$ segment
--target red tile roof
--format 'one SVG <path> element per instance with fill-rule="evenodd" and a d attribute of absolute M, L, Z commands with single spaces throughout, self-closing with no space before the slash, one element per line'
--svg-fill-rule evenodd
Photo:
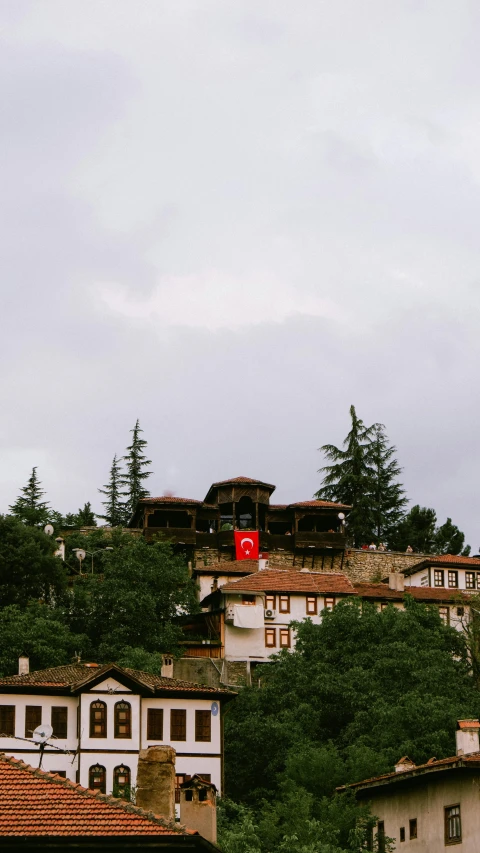
<path fill-rule="evenodd" d="M 402 601 L 406 594 L 411 595 L 415 600 L 427 603 L 431 601 L 449 602 L 454 601 L 460 598 L 464 601 L 469 601 L 468 593 L 462 593 L 462 591 L 442 588 L 418 587 L 406 585 L 404 591 L 391 590 L 387 584 L 381 583 L 354 583 L 354 587 L 359 596 L 365 598 Z"/>
<path fill-rule="evenodd" d="M 340 791 L 350 788 L 357 789 L 375 787 L 393 782 L 397 782 L 417 776 L 444 769 L 461 769 L 471 767 L 476 767 L 480 768 L 480 752 L 476 752 L 468 755 L 454 756 L 439 760 L 435 759 L 431 759 L 426 763 L 418 766 L 414 765 L 410 768 L 404 771 L 394 772 L 363 780 L 359 782 L 337 788 Z"/>
<path fill-rule="evenodd" d="M 173 496 L 162 496 L 160 497 L 148 497 L 140 499 L 139 502 L 144 504 L 155 503 L 180 504 L 194 504 L 196 505 L 204 503 L 199 500 L 179 497 Z"/>
<path fill-rule="evenodd" d="M 258 572 L 259 568 L 258 560 L 234 560 L 230 561 L 227 560 L 214 563 L 210 565 L 203 566 L 197 566 L 194 570 L 195 573 L 217 574 L 241 574 L 246 575 Z"/>
<path fill-rule="evenodd" d="M 356 595 L 355 591 L 350 581 L 345 575 L 338 573 L 325 573 L 275 569 L 265 569 L 243 579 L 231 581 L 220 588 L 220 592 L 283 592 L 300 593 L 305 592 L 346 595 Z"/>
<path fill-rule="evenodd" d="M 0 836 L 124 836 L 165 835 L 174 836 L 199 835 L 196 831 L 185 830 L 159 816 L 155 816 L 124 801 L 89 790 L 60 777 L 31 767 L 20 761 L 0 753 Z"/>
<path fill-rule="evenodd" d="M 435 565 L 457 567 L 473 567 L 480 570 L 480 558 L 446 554 L 447 555 L 424 556 L 419 562 L 408 567 L 404 573 L 408 575 L 415 573 L 426 567 Z"/>
<path fill-rule="evenodd" d="M 230 691 L 171 678 L 167 678 L 128 668 L 123 668 L 113 664 L 105 664 L 98 667 L 92 668 L 85 664 L 72 664 L 28 673 L 24 675 L 15 675 L 0 679 L 0 693 L 3 686 L 13 686 L 20 687 L 24 686 L 41 687 L 69 688 L 73 691 L 80 688 L 83 684 L 100 676 L 106 678 L 109 674 L 121 679 L 122 673 L 138 682 L 142 686 L 149 688 L 153 692 L 197 693 L 228 696 L 236 695 Z"/>
<path fill-rule="evenodd" d="M 275 486 L 260 480 L 242 476 L 231 478 L 223 481 L 219 481 L 212 484 L 211 488 L 223 485 L 236 484 L 264 485 L 275 490 Z"/>
<path fill-rule="evenodd" d="M 466 731 L 479 730 L 480 728 L 480 721 L 477 719 L 467 719 L 463 720 L 457 720 L 457 727 L 461 730 L 468 730 Z"/>
<path fill-rule="evenodd" d="M 289 508 L 295 508 L 310 507 L 314 508 L 329 507 L 341 509 L 352 509 L 351 505 L 347 505 L 331 501 L 317 500 L 311 500 L 307 501 L 299 502 L 288 504 Z"/>

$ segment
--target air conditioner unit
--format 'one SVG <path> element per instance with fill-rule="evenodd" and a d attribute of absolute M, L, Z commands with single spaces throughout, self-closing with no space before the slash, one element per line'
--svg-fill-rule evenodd
<path fill-rule="evenodd" d="M 277 611 L 272 609 L 265 609 L 264 612 L 264 617 L 268 619 L 272 619 L 276 617 L 277 613 Z"/>

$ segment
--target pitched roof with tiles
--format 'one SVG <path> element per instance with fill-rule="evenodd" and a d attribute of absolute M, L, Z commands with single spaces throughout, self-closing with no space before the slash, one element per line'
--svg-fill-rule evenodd
<path fill-rule="evenodd" d="M 413 574 L 429 566 L 438 566 L 465 568 L 470 567 L 480 569 L 480 558 L 476 557 L 470 557 L 459 555 L 446 554 L 442 555 L 424 556 L 419 562 L 410 566 L 403 571 L 405 575 Z"/>
<path fill-rule="evenodd" d="M 177 827 L 160 816 L 156 816 L 119 799 L 100 794 L 53 774 L 33 768 L 20 761 L 0 753 L 0 836 L 179 836 L 180 847 L 182 836 L 198 835 L 198 832 Z"/>
<path fill-rule="evenodd" d="M 258 560 L 226 560 L 207 565 L 202 565 L 198 566 L 194 569 L 194 573 L 211 574 L 219 575 L 220 574 L 239 574 L 246 575 L 258 572 L 259 568 Z"/>
<path fill-rule="evenodd" d="M 309 500 L 288 504 L 289 508 L 304 508 L 302 507 L 320 508 L 324 507 L 329 508 L 346 509 L 350 510 L 352 505 L 348 505 L 331 501 L 321 500 Z"/>
<path fill-rule="evenodd" d="M 363 780 L 359 782 L 337 788 L 338 791 L 343 791 L 350 788 L 358 790 L 367 789 L 404 781 L 413 777 L 443 770 L 456 769 L 480 769 L 480 752 L 465 755 L 453 756 L 443 759 L 431 759 L 423 765 L 414 765 L 403 771 L 396 771 Z"/>
<path fill-rule="evenodd" d="M 275 486 L 260 480 L 242 476 L 231 478 L 223 481 L 219 481 L 212 484 L 211 488 L 224 485 L 233 485 L 237 484 L 242 485 L 242 484 L 253 485 L 263 485 L 269 487 L 267 488 L 275 489 Z"/>
<path fill-rule="evenodd" d="M 69 688 L 72 692 L 103 676 L 112 675 L 121 679 L 122 674 L 137 682 L 141 687 L 145 687 L 155 694 L 164 692 L 208 694 L 226 697 L 236 695 L 229 690 L 211 687 L 176 679 L 163 677 L 145 672 L 123 667 L 113 664 L 106 664 L 93 667 L 87 664 L 71 664 L 32 672 L 26 674 L 10 676 L 0 679 L 0 693 L 3 687 L 62 688 Z"/>
<path fill-rule="evenodd" d="M 174 496 L 162 496 L 160 497 L 151 497 L 141 498 L 138 503 L 145 504 L 156 503 L 177 504 L 181 504 L 196 505 L 204 503 L 201 500 L 178 497 Z"/>
<path fill-rule="evenodd" d="M 302 593 L 306 592 L 345 595 L 357 595 L 350 581 L 344 574 L 274 569 L 265 569 L 247 577 L 230 582 L 220 587 L 220 592 L 275 592 Z"/>
<path fill-rule="evenodd" d="M 404 591 L 390 589 L 388 584 L 378 583 L 359 582 L 354 584 L 355 591 L 363 598 L 402 601 L 405 595 L 410 595 L 417 601 L 426 603 L 431 602 L 453 602 L 459 599 L 465 601 L 469 600 L 468 593 L 463 593 L 459 590 L 425 587 L 405 586 Z"/>

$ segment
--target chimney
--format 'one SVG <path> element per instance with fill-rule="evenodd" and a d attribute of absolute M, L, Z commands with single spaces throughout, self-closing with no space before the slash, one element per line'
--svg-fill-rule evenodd
<path fill-rule="evenodd" d="M 18 660 L 18 675 L 24 675 L 29 674 L 29 657 L 26 655 L 21 655 Z"/>
<path fill-rule="evenodd" d="M 190 829 L 197 830 L 202 837 L 214 844 L 217 840 L 216 799 L 216 787 L 210 782 L 205 780 L 198 775 L 194 775 L 191 779 L 184 782 L 180 787 L 180 822 Z"/>
<path fill-rule="evenodd" d="M 161 677 L 166 678 L 173 678 L 173 658 L 168 655 L 164 655 L 162 658 Z"/>
<path fill-rule="evenodd" d="M 269 553 L 265 552 L 260 552 L 259 554 L 259 558 L 258 562 L 259 566 L 259 570 L 265 570 L 269 568 Z"/>
<path fill-rule="evenodd" d="M 456 739 L 456 752 L 457 756 L 473 754 L 480 751 L 479 740 L 479 736 L 480 724 L 479 720 L 460 720 L 457 722 Z"/>
<path fill-rule="evenodd" d="M 395 766 L 395 772 L 398 773 L 403 772 L 414 769 L 416 765 L 408 756 L 404 756 L 399 760 Z"/>
<path fill-rule="evenodd" d="M 176 753 L 173 748 L 163 745 L 159 745 L 140 750 L 137 774 L 137 782 L 136 805 L 145 810 L 164 817 L 168 820 L 175 820 L 175 761 Z"/>
<path fill-rule="evenodd" d="M 403 592 L 405 588 L 405 577 L 403 573 L 399 572 L 393 572 L 388 575 L 389 589 Z"/>

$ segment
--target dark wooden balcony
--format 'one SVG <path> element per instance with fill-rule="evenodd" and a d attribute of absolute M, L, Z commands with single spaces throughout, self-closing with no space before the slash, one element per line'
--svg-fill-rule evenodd
<path fill-rule="evenodd" d="M 164 538 L 172 540 L 176 544 L 182 543 L 186 545 L 196 545 L 196 531 L 190 528 L 158 527 L 149 527 L 145 528 L 146 539 L 150 539 L 157 534 L 161 534 Z"/>
<path fill-rule="evenodd" d="M 217 540 L 217 533 L 197 532 L 196 535 L 196 545 L 198 549 L 204 548 L 215 549 L 218 547 Z"/>
<path fill-rule="evenodd" d="M 338 533 L 319 532 L 307 531 L 296 532 L 294 539 L 295 548 L 304 548 L 309 547 L 343 549 L 346 547 L 346 538 L 344 534 Z"/>

